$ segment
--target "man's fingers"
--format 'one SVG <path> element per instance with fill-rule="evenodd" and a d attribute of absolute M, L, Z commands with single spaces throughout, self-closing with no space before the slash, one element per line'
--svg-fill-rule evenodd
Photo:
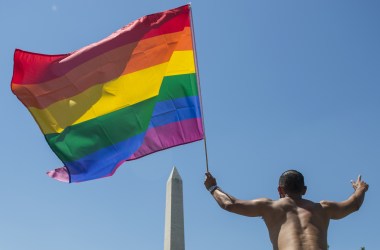
<path fill-rule="evenodd" d="M 359 173 L 357 180 L 357 182 L 360 182 L 361 180 L 361 175 Z"/>

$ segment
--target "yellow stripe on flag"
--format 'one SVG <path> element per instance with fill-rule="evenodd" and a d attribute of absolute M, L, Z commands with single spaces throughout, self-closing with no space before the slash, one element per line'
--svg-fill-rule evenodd
<path fill-rule="evenodd" d="M 168 68 L 165 75 L 167 76 L 176 75 L 186 74 L 195 72 L 194 58 L 193 51 L 191 50 L 186 50 L 184 51 L 174 51 L 171 58 L 169 62 Z"/>

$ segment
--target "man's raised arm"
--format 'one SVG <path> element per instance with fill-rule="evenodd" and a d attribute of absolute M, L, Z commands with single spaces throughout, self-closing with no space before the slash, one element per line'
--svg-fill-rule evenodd
<path fill-rule="evenodd" d="M 365 193 L 368 189 L 369 185 L 361 180 L 361 176 L 359 175 L 356 182 L 352 181 L 352 185 L 355 191 L 347 200 L 340 202 L 325 201 L 321 201 L 321 205 L 326 211 L 331 219 L 340 219 L 358 210 L 361 206 L 363 202 L 365 197 Z"/>
<path fill-rule="evenodd" d="M 251 217 L 262 216 L 267 212 L 270 211 L 272 200 L 264 198 L 252 200 L 241 200 L 234 197 L 221 190 L 217 185 L 216 179 L 209 172 L 205 174 L 206 176 L 204 184 L 206 188 L 212 195 L 222 209 L 238 214 Z"/>

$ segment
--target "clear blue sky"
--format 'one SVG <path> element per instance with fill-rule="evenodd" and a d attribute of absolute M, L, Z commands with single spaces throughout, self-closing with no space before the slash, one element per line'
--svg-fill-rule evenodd
<path fill-rule="evenodd" d="M 353 192 L 349 181 L 361 174 L 371 186 L 361 211 L 342 220 L 331 222 L 328 237 L 331 250 L 358 249 L 362 246 L 378 250 L 380 191 L 378 184 L 380 161 L 380 3 L 376 0 L 262 1 L 253 0 L 217 1 L 193 0 L 192 4 L 205 117 L 210 169 L 223 189 L 237 197 L 245 199 L 264 197 L 277 199 L 276 187 L 279 175 L 286 169 L 295 168 L 304 173 L 308 188 L 307 198 L 313 200 L 343 200 Z M 197 142 L 158 153 L 123 165 L 113 177 L 79 184 L 63 184 L 48 178 L 44 172 L 63 165 L 49 148 L 32 117 L 10 90 L 14 48 L 49 54 L 67 53 L 102 39 L 121 27 L 142 16 L 183 5 L 186 1 L 75 0 L 4 1 L 0 2 L 0 39 L 1 151 L 2 158 L 0 190 L 0 249 L 5 250 L 88 250 L 163 249 L 164 231 L 165 185 L 173 165 L 177 166 L 184 184 L 185 228 L 186 250 L 272 249 L 266 228 L 261 218 L 248 218 L 230 214 L 220 209 L 203 186 L 205 163 L 203 142 Z"/>

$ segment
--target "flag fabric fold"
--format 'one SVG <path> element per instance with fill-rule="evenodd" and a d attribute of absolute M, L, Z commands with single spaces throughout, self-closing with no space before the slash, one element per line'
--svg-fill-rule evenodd
<path fill-rule="evenodd" d="M 56 55 L 44 55 L 16 49 L 14 56 L 14 69 L 11 86 L 13 92 L 27 108 L 34 118 L 42 132 L 49 146 L 65 166 L 48 172 L 49 177 L 66 182 L 79 182 L 111 176 L 123 162 L 136 159 L 161 150 L 203 139 L 204 134 L 203 130 L 195 63 L 190 11 L 190 6 L 186 5 L 170 10 L 145 16 L 133 22 L 100 41 L 68 54 Z"/>

